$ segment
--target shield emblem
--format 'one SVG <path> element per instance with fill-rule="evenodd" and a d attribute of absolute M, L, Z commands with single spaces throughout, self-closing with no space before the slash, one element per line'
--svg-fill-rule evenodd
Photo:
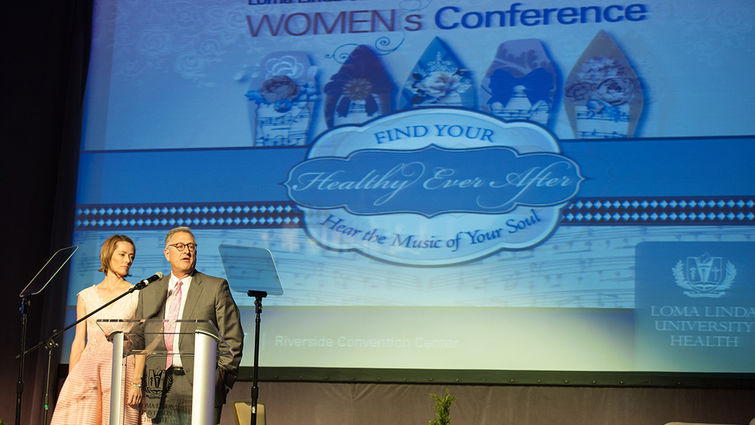
<path fill-rule="evenodd" d="M 723 277 L 723 257 L 712 257 L 704 255 L 697 257 L 687 257 L 687 279 L 690 285 L 699 291 L 706 292 L 716 288 L 721 284 Z"/>

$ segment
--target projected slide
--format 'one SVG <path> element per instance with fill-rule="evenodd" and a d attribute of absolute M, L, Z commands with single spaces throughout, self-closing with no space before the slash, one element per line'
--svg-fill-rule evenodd
<path fill-rule="evenodd" d="M 528 1 L 364 0 L 340 1 L 225 0 L 159 1 L 96 1 L 79 172 L 74 242 L 81 247 L 73 258 L 68 301 L 70 319 L 75 315 L 76 293 L 99 280 L 97 259 L 100 242 L 113 233 L 125 233 L 137 242 L 133 281 L 170 269 L 162 254 L 164 233 L 183 224 L 196 231 L 199 271 L 225 277 L 219 245 L 268 248 L 273 255 L 284 292 L 265 298 L 259 361 L 263 367 L 466 369 L 556 371 L 755 372 L 755 142 L 753 53 L 755 10 L 749 0 L 700 1 L 532 0 Z M 228 278 L 245 320 L 246 344 L 242 367 L 253 364 L 254 301 Z"/>

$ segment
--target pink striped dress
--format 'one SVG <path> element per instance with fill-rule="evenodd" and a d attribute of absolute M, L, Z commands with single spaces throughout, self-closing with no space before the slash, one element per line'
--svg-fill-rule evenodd
<path fill-rule="evenodd" d="M 96 323 L 96 319 L 133 319 L 138 299 L 138 292 L 133 292 L 86 320 L 87 342 L 79 360 L 70 372 L 62 388 L 53 413 L 51 425 L 100 425 L 109 424 L 111 377 L 112 345 L 106 338 L 103 332 Z M 100 298 L 94 285 L 81 291 L 78 295 L 83 301 L 87 314 L 108 301 Z M 124 405 L 122 412 L 122 425 L 139 425 L 139 407 Z M 124 359 L 124 382 L 132 382 L 134 363 L 133 355 Z M 125 383 L 122 392 L 126 393 Z"/>

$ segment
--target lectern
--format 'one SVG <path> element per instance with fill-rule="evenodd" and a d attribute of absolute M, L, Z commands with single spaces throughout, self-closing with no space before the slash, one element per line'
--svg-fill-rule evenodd
<path fill-rule="evenodd" d="M 165 368 L 167 356 L 179 354 L 185 369 L 193 375 L 191 405 L 186 407 L 187 411 L 179 412 L 183 417 L 191 417 L 191 425 L 213 425 L 214 414 L 215 372 L 218 356 L 230 356 L 230 348 L 220 335 L 214 324 L 208 320 L 164 320 L 160 319 L 138 320 L 102 319 L 97 321 L 98 325 L 113 343 L 110 410 L 109 425 L 118 425 L 122 423 L 125 387 L 123 381 L 124 372 L 123 359 L 127 355 L 145 356 L 144 385 L 142 389 L 145 412 L 156 412 L 160 409 L 161 395 L 166 385 L 171 385 L 166 380 L 167 375 Z M 175 323 L 173 334 L 180 334 L 179 338 L 193 338 L 193 351 L 176 353 L 167 351 L 163 342 L 165 334 L 165 324 L 171 322 Z"/>

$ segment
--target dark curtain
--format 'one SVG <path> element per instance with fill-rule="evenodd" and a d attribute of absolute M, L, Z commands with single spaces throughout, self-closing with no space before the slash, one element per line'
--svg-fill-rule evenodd
<path fill-rule="evenodd" d="M 90 46 L 93 0 L 68 0 L 49 2 L 5 2 L 3 9 L 3 78 L 2 135 L 3 145 L 1 173 L 4 196 L 2 219 L 2 267 L 5 277 L 3 284 L 1 334 L 4 348 L 0 352 L 0 383 L 3 395 L 0 399 L 0 418 L 7 424 L 15 423 L 19 364 L 17 356 L 21 349 L 21 291 L 55 250 L 70 245 L 73 226 L 75 190 L 84 87 Z M 67 290 L 67 276 L 57 276 L 43 293 L 30 298 L 29 319 L 26 334 L 28 348 L 50 335 L 53 328 L 62 326 Z M 42 349 L 25 356 L 20 424 L 40 424 L 43 416 L 43 400 L 47 370 L 48 350 Z M 51 388 L 50 401 L 54 400 L 60 348 L 52 350 Z"/>

